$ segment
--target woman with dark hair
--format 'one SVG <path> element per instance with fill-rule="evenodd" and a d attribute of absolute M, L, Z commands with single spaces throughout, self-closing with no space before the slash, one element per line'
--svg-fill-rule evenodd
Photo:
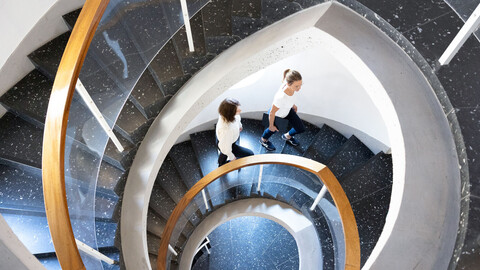
<path fill-rule="evenodd" d="M 236 144 L 242 128 L 240 113 L 240 104 L 238 100 L 230 98 L 227 98 L 222 101 L 218 109 L 219 117 L 216 127 L 216 134 L 218 141 L 218 147 L 220 151 L 220 154 L 218 158 L 219 167 L 228 162 L 227 159 L 231 161 L 240 158 L 252 155 L 255 155 L 251 150 Z"/>
<path fill-rule="evenodd" d="M 292 127 L 288 132 L 282 135 L 282 138 L 292 145 L 295 146 L 299 145 L 299 141 L 294 138 L 294 135 L 301 133 L 305 131 L 305 126 L 297 114 L 297 106 L 295 105 L 296 97 L 294 94 L 300 90 L 302 85 L 302 75 L 297 71 L 288 69 L 284 71 L 282 85 L 275 95 L 272 105 L 269 111 L 269 126 L 265 129 L 263 134 L 260 139 L 260 143 L 269 151 L 275 151 L 276 149 L 272 142 L 268 140 L 278 129 L 274 124 L 275 116 L 287 119 Z"/>

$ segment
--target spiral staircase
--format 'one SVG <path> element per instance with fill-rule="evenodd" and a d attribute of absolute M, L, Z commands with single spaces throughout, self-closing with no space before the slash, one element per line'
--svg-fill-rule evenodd
<path fill-rule="evenodd" d="M 85 124 L 67 129 L 68 156 L 67 188 L 76 191 L 69 194 L 69 201 L 86 201 L 76 205 L 77 214 L 72 219 L 76 235 L 81 237 L 88 232 L 81 231 L 85 218 L 93 214 L 81 209 L 93 208 L 95 239 L 99 251 L 118 261 L 119 265 L 102 265 L 105 270 L 123 268 L 119 222 L 121 210 L 123 192 L 130 166 L 138 148 L 152 122 L 182 86 L 210 61 L 236 43 L 254 33 L 294 13 L 324 2 L 320 1 L 287 0 L 219 1 L 195 2 L 198 10 L 192 14 L 190 21 L 195 42 L 195 52 L 190 54 L 184 29 L 174 32 L 167 38 L 154 35 L 162 25 L 156 24 L 150 29 L 137 29 L 138 22 L 161 9 L 168 10 L 169 3 L 156 7 L 139 5 L 127 8 L 121 14 L 128 20 L 112 20 L 102 39 L 96 42 L 105 46 L 93 46 L 86 59 L 80 77 L 104 115 L 125 148 L 125 152 L 119 152 L 110 140 L 105 147 L 97 146 L 95 136 L 89 130 L 97 127 L 93 122 L 84 102 L 76 94 L 70 112 L 71 121 L 78 121 Z M 36 68 L 0 98 L 0 103 L 9 110 L 0 120 L 0 165 L 1 169 L 0 190 L 0 212 L 30 251 L 49 269 L 59 268 L 48 228 L 43 201 L 41 170 L 41 154 L 45 115 L 55 74 L 70 33 L 66 32 L 28 55 Z M 307 123 L 307 132 L 297 136 L 302 143 L 299 147 L 294 147 L 273 136 L 278 153 L 302 156 L 326 164 L 339 180 L 351 204 L 358 224 L 363 265 L 380 237 L 389 207 L 392 185 L 392 160 L 389 154 L 372 152 L 355 136 L 346 138 L 327 125 L 317 126 Z M 198 196 L 182 221 L 182 231 L 175 246 L 180 256 L 171 258 L 171 267 L 175 268 L 181 258 L 183 247 L 196 226 L 218 208 L 235 201 L 253 197 L 277 200 L 289 204 L 313 222 L 322 248 L 323 269 L 340 269 L 341 248 L 336 245 L 333 222 L 321 204 L 313 211 L 307 210 L 323 185 L 307 173 L 277 165 L 266 165 L 263 169 L 263 182 L 258 192 L 259 168 L 244 168 L 211 185 L 205 191 L 209 210 Z M 422 18 L 430 18 L 420 25 L 403 8 L 407 3 L 390 3 L 386 5 L 372 1 L 338 1 L 360 13 L 367 7 L 389 22 L 409 40 L 434 69 L 441 83 L 457 107 L 461 106 L 463 97 L 456 98 L 459 89 L 467 89 L 479 82 L 473 78 L 462 80 L 464 66 L 476 67 L 474 60 L 479 54 L 474 51 L 479 41 L 472 38 L 467 42 L 468 57 L 460 56 L 452 66 L 438 68 L 436 61 L 449 40 L 437 40 L 436 31 L 454 33 L 462 22 L 445 3 L 408 3 L 408 8 L 421 11 Z M 169 216 L 180 199 L 193 184 L 216 167 L 217 151 L 213 129 L 190 135 L 190 140 L 176 144 L 169 152 L 159 171 L 151 196 L 147 222 L 147 238 L 151 264 L 155 265 L 161 234 Z M 264 127 L 259 120 L 243 119 L 244 128 L 240 141 L 259 146 L 253 152 L 260 154 L 266 151 L 256 143 Z M 150 39 L 163 38 L 159 53 L 146 51 L 140 58 L 133 58 L 135 49 L 148 47 L 149 42 L 140 34 L 145 31 Z M 465 137 L 467 145 L 473 145 L 476 133 L 469 133 L 469 112 L 458 108 L 462 132 L 475 135 Z M 128 69 L 140 68 L 148 64 L 135 83 L 123 75 L 128 71 L 124 61 L 129 63 Z M 65 22 L 72 28 L 81 10 L 64 15 Z M 475 221 L 464 230 L 467 234 L 465 245 L 470 247 L 475 245 L 470 239 Z M 121 45 L 124 59 L 110 46 L 104 43 L 113 42 Z M 464 255 L 458 265 L 470 270 L 468 255 Z M 124 97 L 118 117 L 112 107 L 119 106 L 118 96 Z M 324 203 L 334 203 L 327 193 Z M 475 153 L 468 151 L 470 160 L 474 159 Z M 87 179 L 97 179 L 94 187 Z M 287 129 L 287 123 L 281 123 L 281 129 Z M 441 41 L 442 47 L 430 45 Z M 135 88 L 130 92 L 127 86 L 133 84 Z M 475 168 L 471 168 L 470 175 L 475 175 Z M 99 164 L 97 172 L 90 169 Z M 149 55 L 154 55 L 153 60 L 148 62 Z M 84 199 L 94 195 L 94 200 Z M 477 208 L 471 208 L 473 216 Z M 165 20 L 165 26 L 172 21 Z"/>

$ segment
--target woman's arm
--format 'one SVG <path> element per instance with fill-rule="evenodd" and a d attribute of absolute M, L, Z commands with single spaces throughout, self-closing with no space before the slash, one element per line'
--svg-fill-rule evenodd
<path fill-rule="evenodd" d="M 274 105 L 273 104 L 269 114 L 269 130 L 273 132 L 278 131 L 278 128 L 274 125 L 275 115 L 279 108 Z"/>

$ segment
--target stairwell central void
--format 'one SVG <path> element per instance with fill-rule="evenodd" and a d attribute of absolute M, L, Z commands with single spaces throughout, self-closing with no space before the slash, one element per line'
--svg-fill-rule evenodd
<path fill-rule="evenodd" d="M 166 106 L 153 123 L 140 146 L 128 176 L 121 216 L 130 218 L 121 220 L 122 250 L 127 268 L 147 269 L 151 267 L 148 257 L 147 242 L 145 233 L 150 196 L 158 173 L 169 151 L 194 118 L 219 95 L 244 78 L 283 59 L 313 48 L 327 51 L 338 60 L 363 87 L 380 113 L 387 131 L 393 160 L 393 180 L 392 195 L 384 229 L 370 257 L 364 266 L 368 269 L 385 269 L 391 267 L 391 262 L 396 261 L 398 269 L 444 269 L 448 265 L 454 246 L 459 214 L 460 176 L 454 142 L 446 117 L 438 100 L 422 73 L 400 47 L 371 23 L 345 6 L 335 3 L 325 3 L 297 13 L 262 30 L 239 42 L 213 60 L 184 85 Z M 430 193 L 422 192 L 433 189 Z M 408 258 L 401 261 L 397 258 Z"/>

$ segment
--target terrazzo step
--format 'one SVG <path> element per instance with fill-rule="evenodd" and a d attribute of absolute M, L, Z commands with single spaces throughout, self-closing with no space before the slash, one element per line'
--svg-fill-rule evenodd
<path fill-rule="evenodd" d="M 303 156 L 304 154 L 311 145 L 317 140 L 317 136 L 318 136 L 321 129 L 318 127 L 305 121 L 303 121 L 304 124 L 306 128 L 305 132 L 294 136 L 300 143 L 298 146 L 293 146 L 287 142 L 282 150 L 282 154 L 286 154 L 299 156 Z"/>
<path fill-rule="evenodd" d="M 283 188 L 277 191 L 276 199 L 282 202 L 289 204 L 290 200 L 297 190 L 297 189 L 287 185 L 283 185 Z"/>
<path fill-rule="evenodd" d="M 130 167 L 134 157 L 138 149 L 138 146 L 134 145 L 115 130 L 113 130 L 114 133 L 119 140 L 122 146 L 124 147 L 124 151 L 120 152 L 110 138 L 108 141 L 103 156 L 103 160 L 116 167 L 122 170 L 128 170 Z"/>
<path fill-rule="evenodd" d="M 187 188 L 189 189 L 200 180 L 203 176 L 200 167 L 196 158 L 191 141 L 186 141 L 173 146 L 168 154 L 180 175 Z M 194 199 L 196 203 L 200 208 L 202 214 L 206 212 L 205 206 L 201 197 L 202 195 L 198 194 Z"/>
<path fill-rule="evenodd" d="M 123 188 L 122 186 L 125 182 L 128 175 L 128 171 L 121 170 L 105 161 L 101 162 L 97 180 L 97 187 L 110 191 L 112 195 L 119 195 L 117 196 L 123 195 Z"/>
<path fill-rule="evenodd" d="M 157 264 L 157 262 L 158 256 L 156 256 L 154 255 L 149 253 L 149 259 L 152 269 L 156 268 Z"/>
<path fill-rule="evenodd" d="M 2 216 L 9 225 L 15 234 L 20 237 L 20 239 L 32 254 L 42 254 L 55 252 L 51 238 L 46 216 L 33 212 L 2 212 Z M 97 224 L 96 228 L 91 228 L 97 232 L 97 243 L 98 247 L 113 247 L 113 241 L 115 234 L 117 225 L 115 223 L 102 221 L 101 219 L 98 219 L 94 222 Z M 72 219 L 71 221 L 76 236 L 80 236 L 90 232 L 80 230 L 89 230 L 89 225 L 85 226 L 85 220 Z"/>
<path fill-rule="evenodd" d="M 250 197 L 251 188 L 252 184 L 241 184 L 243 185 L 238 185 L 236 190 L 237 194 L 236 195 L 236 199 L 242 199 Z"/>
<path fill-rule="evenodd" d="M 172 2 L 164 1 L 162 2 L 144 5 L 136 5 L 126 9 L 126 12 L 121 21 L 125 31 L 132 41 L 137 51 L 141 53 L 142 57 L 146 60 L 152 59 L 161 48 L 161 46 L 167 42 L 171 35 L 171 33 L 176 31 L 175 27 L 180 26 L 182 22 L 181 8 L 179 2 Z"/>
<path fill-rule="evenodd" d="M 123 95 L 125 95 L 124 90 L 119 88 L 116 82 L 110 78 L 110 77 L 97 62 L 97 60 L 91 57 L 86 57 L 79 78 L 101 112 L 107 111 L 108 107 L 114 103 Z M 70 32 L 66 32 L 45 44 L 33 52 L 28 56 L 29 58 L 38 70 L 53 82 L 64 50 L 70 36 Z M 98 87 L 98 85 L 102 85 L 102 87 Z"/>
<path fill-rule="evenodd" d="M 131 93 L 131 97 L 134 98 L 130 100 L 145 117 L 147 119 L 152 119 L 156 117 L 167 103 L 169 99 L 167 97 L 162 91 L 148 69 L 147 68 L 139 79 Z"/>
<path fill-rule="evenodd" d="M 309 210 L 310 206 L 304 205 L 301 209 L 302 214 L 310 220 L 314 226 L 317 233 L 321 248 L 322 249 L 323 267 L 322 269 L 327 270 L 335 270 L 335 249 L 331 232 L 327 221 L 325 216 L 321 210 L 318 206 L 312 211 Z"/>
<path fill-rule="evenodd" d="M 300 5 L 296 3 L 290 1 L 284 0 L 262 0 L 262 18 L 266 19 L 271 23 L 276 22 L 280 20 L 301 10 L 302 9 Z"/>
<path fill-rule="evenodd" d="M 232 23 L 231 19 L 232 15 L 232 6 L 233 0 L 214 0 L 207 4 L 201 11 L 203 20 L 204 30 L 205 37 L 228 36 L 232 34 Z"/>
<path fill-rule="evenodd" d="M 3 172 L 0 178 L 0 194 L 4 194 L 0 198 L 0 209 L 11 211 L 28 211 L 34 213 L 45 214 L 41 169 L 27 166 L 21 166 L 14 167 L 0 163 L 0 168 Z M 112 219 L 115 206 L 118 200 L 117 196 L 113 195 L 106 189 L 99 187 L 95 195 L 95 217 L 105 219 Z M 81 190 L 87 188 L 80 181 L 66 177 L 66 187 L 68 188 Z"/>
<path fill-rule="evenodd" d="M 301 169 L 293 167 L 290 166 L 288 171 L 286 171 L 287 175 L 286 178 L 289 179 L 295 183 L 298 183 L 302 185 L 307 189 L 312 191 L 316 193 L 322 188 L 323 184 L 319 178 L 315 175 L 311 173 Z"/>
<path fill-rule="evenodd" d="M 168 193 L 164 190 L 156 183 L 153 188 L 149 204 L 150 208 L 154 210 L 156 214 L 167 220 L 170 216 L 177 204 L 169 197 Z M 179 223 L 193 231 L 193 226 L 186 218 L 183 213 L 180 219 Z"/>
<path fill-rule="evenodd" d="M 334 155 L 343 144 L 347 142 L 347 138 L 342 135 L 332 128 L 325 124 L 320 129 L 314 142 L 309 146 L 304 155 L 304 157 L 317 161 L 324 164 Z"/>
<path fill-rule="evenodd" d="M 233 35 L 238 36 L 242 39 L 243 39 L 260 30 L 264 28 L 270 24 L 267 20 L 262 18 L 248 17 L 243 17 L 233 16 L 232 19 L 232 31 Z"/>
<path fill-rule="evenodd" d="M 177 78 L 184 76 L 185 74 L 183 71 L 181 63 L 174 44 L 171 38 L 161 49 L 151 62 L 148 67 L 153 77 L 156 81 L 158 85 L 161 85 L 164 95 L 168 96 L 169 95 L 162 84 L 166 84 L 171 81 Z"/>
<path fill-rule="evenodd" d="M 192 146 L 201 169 L 202 175 L 206 175 L 217 168 L 218 168 L 218 152 L 216 142 L 215 130 L 208 130 L 196 133 L 190 135 Z M 217 207 L 224 204 L 226 199 L 221 196 L 223 192 L 228 186 L 227 182 L 233 181 L 232 176 L 236 173 L 231 173 L 225 176 L 224 176 L 208 185 L 205 190 L 207 197 L 210 201 L 213 208 Z"/>
<path fill-rule="evenodd" d="M 5 94 L 0 99 L 0 101 L 7 109 L 23 119 L 39 128 L 43 129 L 47 107 L 53 83 L 46 77 L 37 70 L 34 70 L 25 77 Z M 84 106 L 78 107 L 78 102 L 72 102 L 70 116 L 71 120 L 79 120 L 81 122 L 85 122 L 92 117 Z M 85 143 L 85 139 L 82 135 L 81 130 L 70 127 L 67 130 L 67 136 L 71 139 L 76 140 L 79 146 L 82 146 L 82 149 L 88 152 L 95 152 L 95 150 L 90 149 Z M 24 105 L 28 103 L 28 107 Z"/>
<path fill-rule="evenodd" d="M 380 152 L 358 169 L 349 174 L 344 176 L 340 181 L 341 184 L 350 202 L 354 202 L 362 199 L 384 188 L 392 185 L 393 181 L 393 177 L 392 158 L 390 154 L 387 154 Z"/>
<path fill-rule="evenodd" d="M 191 78 L 191 77 L 190 73 L 186 75 L 180 76 L 163 83 L 161 83 L 162 88 L 168 100 L 175 95 L 186 82 Z"/>
<path fill-rule="evenodd" d="M 374 156 L 373 152 L 364 144 L 357 138 L 353 134 L 349 139 L 339 150 L 334 156 L 330 158 L 326 164 L 328 167 L 338 179 L 341 179 L 343 175 L 345 175 L 366 163 L 368 160 Z"/>
<path fill-rule="evenodd" d="M 182 59 L 182 66 L 185 74 L 192 76 L 214 59 L 216 55 L 214 54 L 208 53 L 208 54 L 201 56 L 194 56 Z"/>
<path fill-rule="evenodd" d="M 4 160 L 7 162 L 11 161 L 27 165 L 41 169 L 42 138 L 43 140 L 43 129 L 37 127 L 19 117 L 7 112 L 0 120 L 0 126 L 2 127 L 0 130 L 0 160 Z"/>
<path fill-rule="evenodd" d="M 135 42 L 124 27 L 124 20 L 127 18 L 122 14 L 122 20 L 112 19 L 107 23 L 99 26 L 91 42 L 86 60 L 91 58 L 92 62 L 96 62 L 109 77 L 117 85 L 121 92 L 128 94 L 133 87 L 143 71 L 150 59 L 144 59 L 141 54 L 142 50 L 138 50 Z"/>
<path fill-rule="evenodd" d="M 23 210 L 31 212 L 45 213 L 41 170 L 37 170 L 24 168 L 17 168 L 2 164 L 0 164 L 0 170 L 3 174 L 0 174 L 0 209 L 19 210 Z"/>
<path fill-rule="evenodd" d="M 261 188 L 261 192 L 268 195 L 269 198 L 276 199 L 277 194 L 284 188 L 284 185 L 279 183 L 276 183 L 268 181 L 268 179 L 265 179 L 265 182 L 262 182 L 260 186 Z M 258 184 L 254 184 L 255 186 L 255 191 L 257 190 Z"/>
<path fill-rule="evenodd" d="M 203 23 L 202 14 L 203 13 L 199 12 L 190 19 L 190 23 L 192 31 L 194 43 L 194 52 L 190 52 L 188 42 L 187 40 L 185 27 L 182 27 L 172 38 L 174 43 L 177 50 L 177 54 L 179 58 L 184 74 L 189 74 L 193 75 L 210 61 L 214 58 L 214 55 L 207 55 L 204 32 L 204 28 Z"/>
<path fill-rule="evenodd" d="M 205 175 L 218 168 L 218 149 L 216 143 L 216 139 L 215 130 L 208 130 L 191 134 L 190 135 L 191 143 L 201 169 L 202 174 Z"/>
<path fill-rule="evenodd" d="M 183 180 L 188 189 L 189 189 L 195 184 L 202 178 L 202 172 L 198 161 L 195 155 L 195 152 L 191 141 L 187 141 L 174 145 L 169 152 L 169 156 Z"/>
<path fill-rule="evenodd" d="M 135 145 L 142 141 L 147 131 L 150 126 L 152 121 L 148 120 L 137 108 L 134 104 L 129 101 L 127 101 L 123 107 L 117 120 L 116 119 L 115 130 L 119 133 L 125 138 Z"/>
<path fill-rule="evenodd" d="M 63 15 L 62 17 L 64 21 L 69 29 L 70 30 L 72 30 L 79 16 L 82 9 L 80 8 Z"/>
<path fill-rule="evenodd" d="M 183 183 L 182 179 L 169 156 L 167 156 L 162 164 L 154 184 L 161 186 L 165 190 L 175 203 L 178 203 L 188 190 Z"/>
<path fill-rule="evenodd" d="M 0 97 L 0 103 L 6 107 L 10 111 L 21 117 L 25 120 L 35 125 L 40 128 L 43 128 L 48 104 L 53 84 L 54 83 L 37 70 L 33 70 L 12 87 L 10 90 Z"/>
<path fill-rule="evenodd" d="M 151 211 L 149 210 L 147 214 L 147 230 L 149 233 L 154 235 L 160 238 L 166 225 L 167 220 L 166 220 L 162 217 L 156 214 L 155 213 L 153 209 Z"/>
<path fill-rule="evenodd" d="M 230 36 L 220 36 L 206 37 L 206 45 L 208 53 L 214 54 L 217 55 L 221 53 L 229 48 L 241 40 L 242 39 L 238 36 L 228 35 Z"/>
<path fill-rule="evenodd" d="M 57 71 L 60 61 L 67 43 L 70 36 L 71 32 L 65 32 L 52 40 L 43 45 L 27 56 L 30 60 L 38 70 L 52 81 L 54 81 L 55 75 Z"/>
<path fill-rule="evenodd" d="M 300 5 L 302 9 L 304 9 L 320 4 L 324 3 L 324 1 L 322 0 L 294 0 L 291 2 L 294 2 Z"/>
<path fill-rule="evenodd" d="M 309 196 L 302 191 L 301 190 L 297 190 L 292 196 L 290 199 L 289 205 L 290 205 L 300 211 L 301 211 L 302 207 L 306 206 L 310 206 L 313 204 L 314 200 L 314 199 Z"/>
<path fill-rule="evenodd" d="M 253 18 L 260 18 L 262 14 L 262 1 L 260 0 L 237 0 L 232 2 L 232 16 L 244 17 Z"/>
<path fill-rule="evenodd" d="M 356 219 L 361 245 L 361 265 L 363 266 L 370 255 L 379 238 L 384 226 L 387 214 L 389 209 L 391 192 L 392 186 L 388 186 L 369 195 L 358 201 L 350 202 Z"/>

